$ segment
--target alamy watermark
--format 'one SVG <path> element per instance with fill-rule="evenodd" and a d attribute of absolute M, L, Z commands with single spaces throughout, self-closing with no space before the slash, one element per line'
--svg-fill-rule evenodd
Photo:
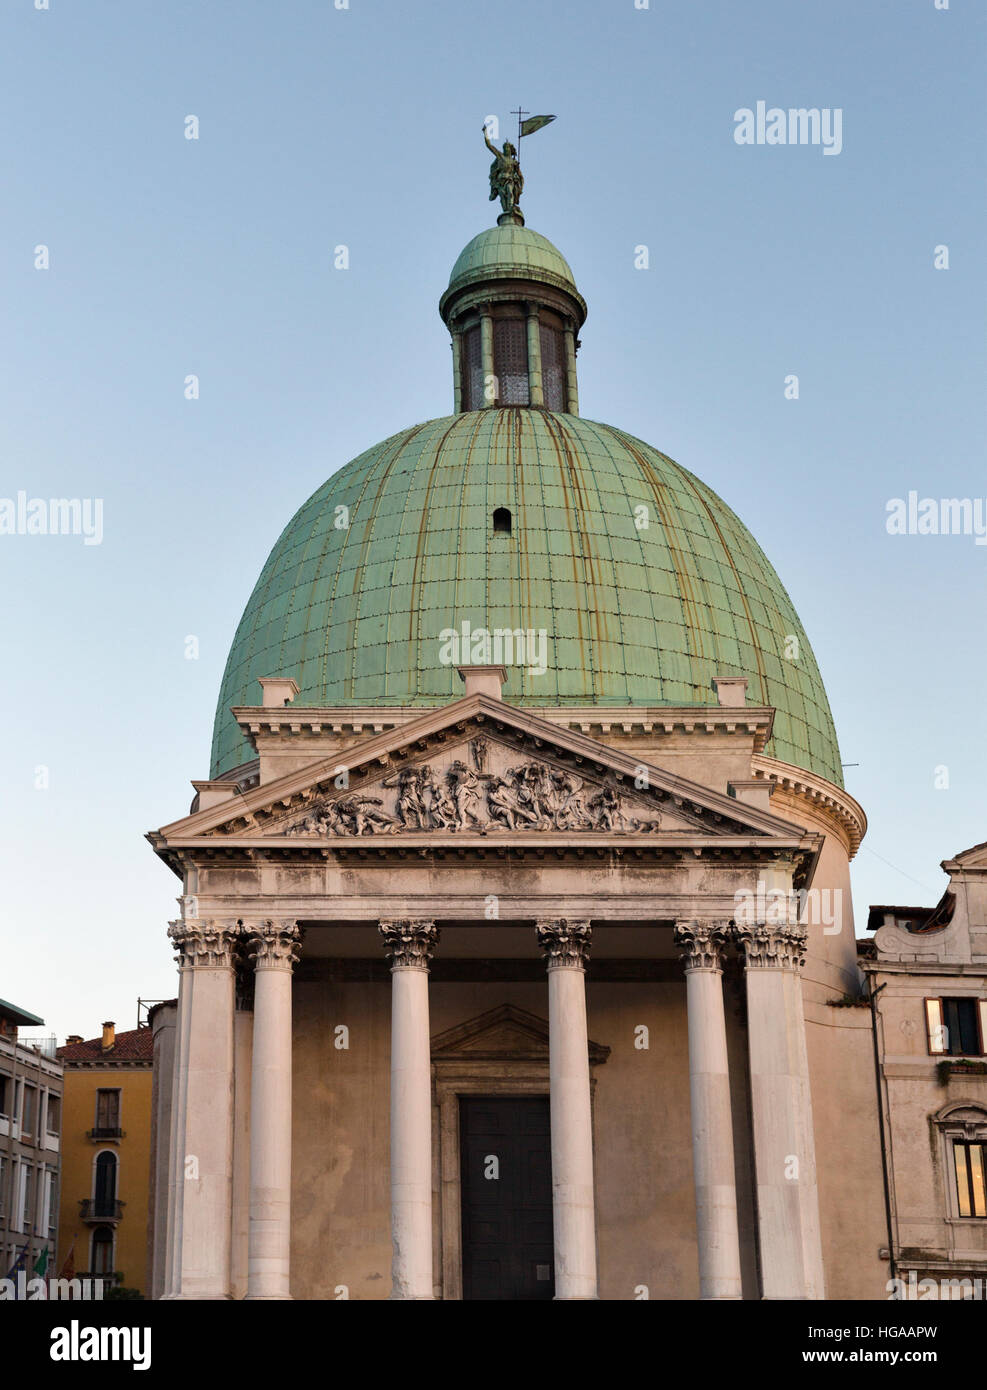
<path fill-rule="evenodd" d="M 974 535 L 976 545 L 987 545 L 987 498 L 920 498 L 917 491 L 908 491 L 907 498 L 892 498 L 886 504 L 886 531 L 890 535 Z"/>
<path fill-rule="evenodd" d="M 94 1301 L 103 1299 L 105 1280 L 88 1276 L 63 1278 L 30 1276 L 22 1269 L 13 1277 L 0 1277 L 0 1301 Z"/>
<path fill-rule="evenodd" d="M 441 665 L 485 665 L 524 666 L 532 676 L 543 676 L 547 670 L 548 635 L 546 629 L 499 628 L 491 631 L 484 628 L 472 628 L 470 621 L 464 620 L 459 629 L 445 628 L 439 634 L 440 649 L 438 658 Z"/>
<path fill-rule="evenodd" d="M 733 137 L 737 145 L 806 145 L 821 146 L 824 155 L 839 155 L 842 149 L 843 112 L 841 108 L 788 108 L 768 107 L 766 101 L 758 100 L 753 108 L 740 108 L 734 114 L 735 127 Z"/>
<path fill-rule="evenodd" d="M 750 925 L 761 923 L 780 925 L 821 926 L 823 935 L 838 935 L 842 932 L 843 910 L 843 895 L 841 889 L 780 889 L 768 888 L 763 881 L 759 881 L 754 891 L 742 889 L 734 893 L 734 921 L 739 924 Z"/>
<path fill-rule="evenodd" d="M 0 535 L 82 535 L 84 545 L 100 545 L 103 538 L 103 498 L 29 498 L 26 492 L 22 490 L 13 498 L 0 497 Z"/>

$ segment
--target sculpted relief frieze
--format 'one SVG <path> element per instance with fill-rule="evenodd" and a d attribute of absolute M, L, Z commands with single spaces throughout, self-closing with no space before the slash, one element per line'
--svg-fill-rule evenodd
<path fill-rule="evenodd" d="M 661 812 L 625 795 L 609 782 L 592 782 L 570 771 L 533 759 L 517 761 L 518 752 L 480 736 L 458 750 L 464 756 L 406 764 L 363 791 L 341 790 L 339 794 L 320 798 L 302 818 L 278 827 L 278 833 L 293 836 L 348 836 L 393 835 L 426 831 L 487 833 L 501 831 L 580 831 L 646 833 L 661 829 Z"/>

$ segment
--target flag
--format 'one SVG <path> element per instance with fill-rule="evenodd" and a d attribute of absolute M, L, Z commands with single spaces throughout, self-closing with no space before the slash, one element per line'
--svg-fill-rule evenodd
<path fill-rule="evenodd" d="M 46 1273 L 49 1256 L 49 1249 L 46 1244 L 33 1266 L 33 1273 L 40 1278 L 44 1278 Z"/>
<path fill-rule="evenodd" d="M 75 1277 L 74 1260 L 74 1251 L 76 1236 L 74 1232 L 72 1243 L 63 1264 L 59 1277 L 63 1279 L 71 1279 Z"/>
<path fill-rule="evenodd" d="M 522 137 L 534 133 L 556 119 L 555 115 L 535 115 L 523 121 L 520 128 L 520 134 Z"/>
<path fill-rule="evenodd" d="M 15 1281 L 18 1271 L 25 1271 L 27 1253 L 29 1248 L 29 1241 L 25 1243 L 17 1255 L 6 1277 Z"/>

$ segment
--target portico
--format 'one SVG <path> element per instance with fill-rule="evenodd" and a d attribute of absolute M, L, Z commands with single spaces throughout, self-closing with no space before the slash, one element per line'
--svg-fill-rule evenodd
<path fill-rule="evenodd" d="M 459 1110 L 469 1095 L 544 1097 L 550 1108 L 551 1281 L 555 1299 L 587 1299 L 634 1295 L 656 1279 L 646 1243 L 632 1233 L 629 1258 L 612 1236 L 632 1176 L 645 1233 L 670 1175 L 661 1127 L 681 1135 L 692 1162 L 674 1180 L 692 1187 L 693 1208 L 662 1212 L 662 1223 L 680 1231 L 682 1274 L 703 1298 L 821 1297 L 819 1221 L 800 979 L 806 931 L 795 923 L 737 922 L 737 901 L 756 900 L 758 884 L 806 884 L 818 858 L 821 836 L 769 811 L 767 795 L 745 801 L 690 782 L 600 740 L 475 692 L 391 730 L 349 741 L 345 756 L 348 786 L 340 788 L 338 752 L 231 796 L 211 783 L 192 814 L 151 838 L 184 877 L 183 918 L 171 928 L 181 967 L 169 1232 L 169 1298 L 379 1297 L 377 1257 L 388 1237 L 391 1299 L 462 1297 L 460 1214 L 445 1194 L 460 1190 Z M 333 1212 L 330 1287 L 319 1293 L 307 1231 L 317 1207 Z M 626 1172 L 611 1138 L 644 1122 L 651 1137 Z M 355 1200 L 354 1183 L 365 1195 L 364 1235 L 350 1236 L 343 1207 Z M 758 1097 L 752 1131 L 735 1134 L 742 1097 Z M 642 1266 L 621 1296 L 617 1263 L 628 1258 Z M 493 1215 L 506 1226 L 530 1220 L 523 1204 Z M 536 1144 L 531 1143 L 530 1202 L 538 1224 Z M 275 721 L 270 707 L 240 712 L 245 724 Z M 235 1124 L 239 1097 L 250 1118 L 246 1140 Z M 503 1153 L 529 1151 L 505 1134 Z M 253 1020 L 238 1044 L 236 1019 Z M 455 1064 L 444 1039 L 459 1035 Z M 706 711 L 714 729 L 726 706 Z"/>

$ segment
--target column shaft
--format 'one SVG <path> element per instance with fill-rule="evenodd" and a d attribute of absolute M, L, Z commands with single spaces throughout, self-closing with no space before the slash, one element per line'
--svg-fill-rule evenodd
<path fill-rule="evenodd" d="M 566 371 L 567 390 L 566 411 L 574 416 L 579 414 L 578 395 L 578 387 L 576 363 L 575 328 L 570 324 L 565 327 L 564 335 L 566 355 Z"/>
<path fill-rule="evenodd" d="M 250 1187 L 247 1272 L 247 1298 L 253 1300 L 290 1299 L 290 1235 L 292 1088 L 292 968 L 296 955 L 299 930 L 293 922 L 276 921 L 249 928 L 250 950 L 255 963 L 250 1116 Z"/>
<path fill-rule="evenodd" d="M 539 310 L 537 304 L 528 304 L 527 309 L 527 343 L 528 357 L 529 403 L 533 406 L 543 406 L 544 402 L 541 356 Z"/>
<path fill-rule="evenodd" d="M 488 307 L 483 307 L 481 311 L 481 360 L 483 380 L 483 407 L 495 405 L 499 392 L 499 387 L 495 376 L 492 316 Z"/>
<path fill-rule="evenodd" d="M 749 1054 L 757 1194 L 757 1210 L 762 1276 L 762 1294 L 765 1299 L 816 1299 L 824 1297 L 813 1130 L 799 969 L 804 959 L 805 929 L 799 925 L 755 925 L 736 928 L 747 954 L 746 983 L 748 1010 Z"/>
<path fill-rule="evenodd" d="M 589 951 L 590 927 L 588 922 L 568 922 L 561 919 L 537 924 L 538 940 L 547 958 L 549 999 L 550 1096 L 556 1300 L 582 1300 L 598 1298 L 591 1102 L 585 992 L 585 962 Z"/>
<path fill-rule="evenodd" d="M 742 1291 L 730 1088 L 720 954 L 727 938 L 726 924 L 701 921 L 677 923 L 675 936 L 685 964 L 687 992 L 690 1098 L 701 1300 L 740 1299 Z"/>
<path fill-rule="evenodd" d="M 431 921 L 382 922 L 379 929 L 392 962 L 390 1171 L 392 1236 L 392 1300 L 429 1300 L 433 1298 L 432 1219 L 431 1069 L 428 988 L 428 962 L 439 933 Z"/>
<path fill-rule="evenodd" d="M 184 1080 L 184 1132 L 178 1177 L 182 1180 L 179 1257 L 176 1261 L 177 1286 L 171 1296 L 183 1299 L 226 1299 L 230 1295 L 231 1189 L 233 1118 L 233 1039 L 234 977 L 232 955 L 239 928 L 235 922 L 202 920 L 175 924 L 169 931 L 182 951 L 185 964 L 192 966 L 184 978 L 182 1009 L 187 1005 L 187 1046 L 182 1049 Z"/>

